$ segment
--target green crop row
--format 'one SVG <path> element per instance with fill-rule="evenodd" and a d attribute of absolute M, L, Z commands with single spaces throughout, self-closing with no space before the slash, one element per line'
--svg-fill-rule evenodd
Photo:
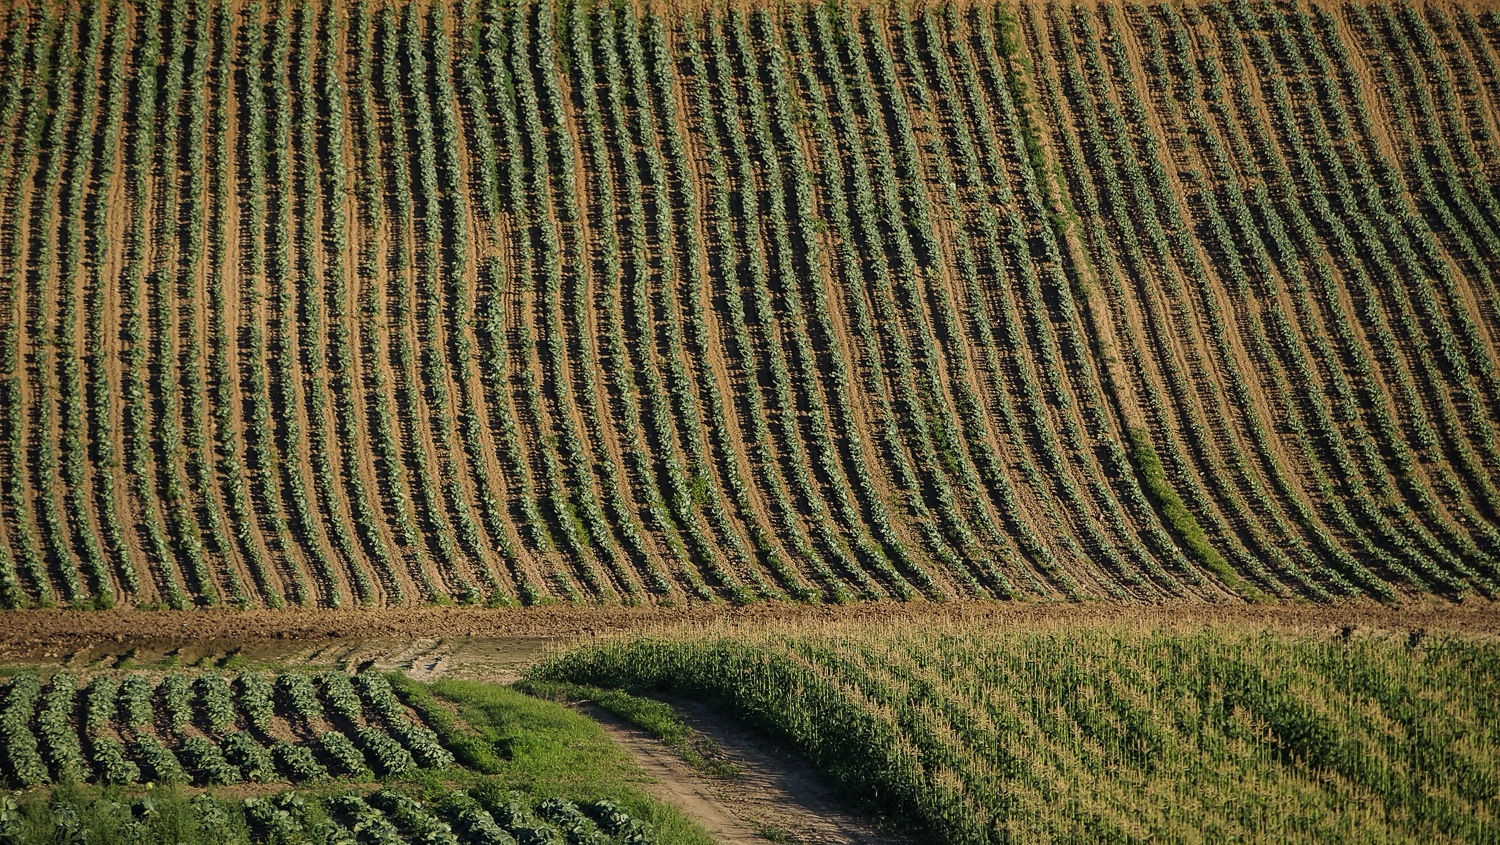
<path fill-rule="evenodd" d="M 0 693 L 0 754 L 7 762 L 7 779 L 13 788 L 80 783 L 127 784 L 140 782 L 213 784 L 318 780 L 328 775 L 397 777 L 420 769 L 446 769 L 456 762 L 437 733 L 412 715 L 383 676 L 363 673 L 353 680 L 337 671 L 314 676 L 286 672 L 272 679 L 250 671 L 232 680 L 213 673 L 190 677 L 171 673 L 157 681 L 143 674 L 94 676 L 80 692 L 74 675 L 57 671 L 43 685 L 33 673 L 16 674 Z"/>

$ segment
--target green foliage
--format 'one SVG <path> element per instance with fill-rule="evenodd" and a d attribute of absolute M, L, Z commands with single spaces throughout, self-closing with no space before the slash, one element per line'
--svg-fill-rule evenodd
<path fill-rule="evenodd" d="M 527 694 L 551 700 L 585 703 L 595 705 L 646 731 L 670 748 L 690 764 L 716 777 L 734 777 L 741 773 L 737 767 L 720 759 L 718 747 L 710 740 L 699 735 L 667 704 L 620 690 L 553 681 L 522 680 L 516 687 Z"/>
<path fill-rule="evenodd" d="M 227 733 L 235 719 L 235 709 L 232 691 L 229 684 L 222 675 L 209 674 L 198 677 L 194 682 L 199 704 L 208 728 L 215 733 Z"/>
<path fill-rule="evenodd" d="M 1196 559 L 1221 579 L 1229 589 L 1247 598 L 1264 599 L 1264 595 L 1243 580 L 1229 565 L 1214 547 L 1198 522 L 1168 479 L 1147 431 L 1135 427 L 1127 432 L 1131 445 L 1130 455 L 1146 490 L 1162 513 L 1168 524 Z"/>
<path fill-rule="evenodd" d="M 220 785 L 238 783 L 241 779 L 241 772 L 237 767 L 229 763 L 218 745 L 206 738 L 194 735 L 184 738 L 181 749 L 181 755 L 187 769 L 193 773 L 195 782 L 205 785 Z"/>
<path fill-rule="evenodd" d="M 343 845 L 397 843 L 516 845 L 523 842 L 592 843 L 599 845 L 707 845 L 709 839 L 678 812 L 648 799 L 636 789 L 637 771 L 592 722 L 563 708 L 494 685 L 445 681 L 439 689 L 402 679 L 393 690 L 386 675 L 366 674 L 342 686 L 352 696 L 369 698 L 370 723 L 322 730 L 313 743 L 266 742 L 253 731 L 232 731 L 218 740 L 188 728 L 182 737 L 170 733 L 164 697 L 145 700 L 153 718 L 133 729 L 112 715 L 100 727 L 82 728 L 102 785 L 63 784 L 0 798 L 0 841 L 12 845 L 126 841 L 154 845 L 188 845 L 208 841 L 230 845 Z M 468 739 L 468 754 L 488 761 L 489 774 L 454 766 L 423 770 L 404 744 L 417 735 L 385 731 L 397 711 L 410 727 L 421 727 L 398 703 L 406 697 L 420 703 L 416 711 L 444 713 L 445 731 Z M 77 686 L 67 673 L 56 673 L 44 688 L 32 673 L 22 672 L 7 684 L 4 697 L 40 702 Z M 273 729 L 290 716 L 296 691 L 313 688 L 306 676 L 282 674 L 269 683 L 282 695 L 273 702 Z M 250 790 L 251 798 L 229 797 L 214 787 L 242 782 L 271 783 L 290 780 L 300 784 L 297 792 Z M 226 678 L 216 673 L 178 679 L 201 696 L 193 701 L 193 712 L 206 714 L 205 700 Z M 378 774 L 399 779 L 384 781 L 376 792 L 350 792 L 349 783 L 373 781 Z M 206 791 L 188 800 L 176 788 L 190 783 Z M 128 748 L 108 735 L 115 730 L 128 737 Z M 339 689 L 328 675 L 318 686 Z M 56 757 L 55 747 L 37 755 Z M 89 690 L 107 688 L 95 680 Z"/>
<path fill-rule="evenodd" d="M 271 721 L 275 714 L 274 693 L 272 684 L 262 674 L 255 672 L 245 672 L 236 679 L 239 706 L 249 725 L 264 734 L 269 732 Z"/>
<path fill-rule="evenodd" d="M 286 780 L 300 784 L 324 779 L 328 773 L 309 748 L 282 740 L 274 742 L 269 748 L 276 767 Z M 400 774 L 398 770 L 392 774 Z M 385 741 L 390 742 L 388 736 Z"/>
<path fill-rule="evenodd" d="M 247 781 L 259 783 L 277 781 L 278 777 L 270 750 L 265 747 L 252 735 L 243 731 L 237 731 L 228 735 L 221 746 L 227 760 L 237 766 L 243 773 Z"/>
<path fill-rule="evenodd" d="M 50 778 L 46 764 L 40 753 L 36 737 L 31 733 L 31 722 L 41 690 L 40 684 L 35 674 L 27 672 L 12 676 L 0 707 L 0 736 L 8 771 L 17 787 L 24 788 L 48 783 Z"/>
<path fill-rule="evenodd" d="M 499 773 L 503 764 L 492 744 L 465 724 L 456 712 L 440 702 L 429 688 L 403 675 L 395 674 L 388 677 L 403 702 L 414 710 L 436 733 L 442 745 L 451 751 L 459 764 L 468 769 L 487 774 Z"/>
<path fill-rule="evenodd" d="M 318 742 L 324 754 L 332 761 L 337 774 L 350 777 L 357 780 L 369 780 L 372 774 L 363 754 L 344 734 L 334 731 L 326 731 L 319 735 Z"/>
<path fill-rule="evenodd" d="M 138 783 L 141 773 L 138 765 L 127 756 L 127 749 L 120 741 L 108 736 L 97 736 L 92 739 L 93 753 L 93 762 L 99 783 L 106 785 L 125 785 Z"/>
<path fill-rule="evenodd" d="M 175 754 L 155 736 L 150 734 L 137 734 L 131 742 L 130 746 L 134 756 L 140 760 L 144 779 L 148 779 L 151 783 L 170 786 L 189 783 L 190 778 Z"/>
<path fill-rule="evenodd" d="M 455 750 L 468 772 L 498 772 L 503 766 L 484 736 L 434 699 L 426 687 L 401 678 L 402 693 L 420 704 L 414 716 L 404 708 L 385 676 L 367 673 L 358 678 L 359 693 L 346 675 L 328 672 L 316 685 L 309 675 L 293 672 L 272 676 L 246 671 L 231 679 L 216 671 L 198 675 L 170 674 L 155 683 L 147 673 L 95 676 L 80 697 L 75 677 L 56 671 L 44 689 L 34 673 L 20 672 L 0 692 L 0 770 L 13 788 L 92 782 L 108 785 L 193 783 L 202 786 L 255 783 L 322 781 L 328 774 L 322 760 L 332 765 L 334 775 L 369 780 L 372 766 L 382 775 L 401 777 L 439 770 L 456 777 Z M 279 741 L 289 727 L 294 739 Z M 366 715 L 361 693 L 368 698 L 369 719 Z"/>
<path fill-rule="evenodd" d="M 693 633 L 586 645 L 542 663 L 532 674 L 540 681 L 562 681 L 703 699 L 790 744 L 872 811 L 951 843 L 990 842 L 1009 837 L 1056 839 L 1134 834 L 1177 842 L 1210 828 L 1227 837 L 1315 842 L 1362 835 L 1393 841 L 1484 841 L 1495 794 L 1500 738 L 1494 719 L 1500 651 L 1487 642 L 1430 638 L 1416 647 L 1406 636 L 1341 639 L 1214 630 L 1183 633 L 1098 629 L 1029 633 L 958 624 L 878 625 L 845 624 L 803 631 L 742 631 L 729 638 Z"/>
<path fill-rule="evenodd" d="M 139 796 L 128 796 L 117 791 L 78 787 L 57 788 L 45 799 L 15 803 L 9 798 L 0 798 L 0 839 L 16 845 L 53 845 L 57 843 L 131 843 L 135 845 L 249 845 L 263 841 L 254 838 L 242 812 L 230 802 L 216 802 L 205 794 L 190 798 L 172 789 L 156 789 Z"/>
<path fill-rule="evenodd" d="M 1490 15 L 1415 5 L 1290 6 L 1223 0 L 1181 6 L 798 3 L 686 13 L 627 4 L 496 0 L 259 5 L 139 1 L 16 5 L 0 23 L 0 177 L 28 188 L 0 198 L 0 498 L 0 607 L 462 605 L 1055 598 L 1153 602 L 1177 597 L 1397 601 L 1407 592 L 1500 596 L 1500 357 L 1496 354 L 1500 201 L 1491 183 L 1500 145 L 1473 104 L 1499 77 Z M 228 730 L 220 699 L 204 727 Z"/>

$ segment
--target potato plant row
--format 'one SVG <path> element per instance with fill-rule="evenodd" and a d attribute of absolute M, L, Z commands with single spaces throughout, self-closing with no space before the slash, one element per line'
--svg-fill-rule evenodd
<path fill-rule="evenodd" d="M 1140 374 L 1142 409 L 1153 423 L 1132 439 L 1150 446 L 1206 538 L 1238 525 L 1239 541 L 1220 547 L 1223 560 L 1266 592 L 1327 597 L 1361 593 L 1390 598 L 1403 589 L 1459 594 L 1494 590 L 1491 496 L 1482 454 L 1491 425 L 1485 373 L 1493 368 L 1493 346 L 1476 345 L 1478 318 L 1463 301 L 1487 271 L 1458 271 L 1488 225 L 1464 230 L 1420 189 L 1421 157 L 1389 159 L 1375 143 L 1378 101 L 1359 95 L 1351 53 L 1360 50 L 1396 82 L 1394 50 L 1406 30 L 1427 31 L 1420 18 L 1352 4 L 1340 10 L 1278 10 L 1240 1 L 1185 10 L 1028 8 L 1020 15 L 1042 73 L 1043 100 L 1082 221 L 1083 244 L 1094 257 L 1122 352 Z M 1472 58 L 1428 49 L 1430 64 L 1461 67 Z M 1199 536 L 1186 519 L 1173 521 L 1179 538 Z M 1389 21 L 1384 47 L 1373 20 Z M 1267 408 L 1262 414 L 1236 414 L 1245 406 Z M 1338 29 L 1346 16 L 1355 41 Z M 1193 541 L 1186 550 L 1209 562 Z M 1416 181 L 1399 183 L 1408 165 Z M 1391 103 L 1398 123 L 1406 105 Z"/>
<path fill-rule="evenodd" d="M 44 682 L 30 672 L 17 674 L 0 691 L 0 767 L 10 787 L 23 789 L 51 784 L 191 783 L 201 785 L 314 781 L 332 776 L 359 779 L 396 778 L 419 769 L 445 769 L 456 763 L 438 735 L 405 708 L 384 676 L 365 672 L 351 679 L 342 673 L 265 675 L 249 672 L 231 678 L 218 674 L 148 676 L 142 673 L 96 675 L 84 683 L 67 672 L 55 672 Z"/>
<path fill-rule="evenodd" d="M 201 794 L 190 800 L 176 819 L 177 833 L 235 845 L 274 845 L 291 842 L 316 842 L 334 845 L 393 845 L 416 842 L 443 845 L 654 845 L 660 840 L 650 824 L 632 817 L 609 799 L 578 804 L 558 797 L 538 799 L 519 793 L 505 793 L 492 787 L 455 792 L 439 801 L 422 801 L 398 792 L 382 790 L 373 793 L 315 796 L 291 792 L 236 801 Z M 108 833 L 122 841 L 142 841 L 161 832 L 155 823 L 160 810 L 149 796 L 127 802 L 102 799 L 88 810 L 100 818 L 113 815 L 115 824 Z M 11 797 L 0 798 L 0 837 L 30 842 L 37 836 L 77 834 L 77 819 L 68 817 L 69 807 L 52 819 L 52 829 L 23 826 Z"/>
<path fill-rule="evenodd" d="M 1500 285 L 1492 257 L 1499 251 L 1500 14 L 1380 2 L 1308 6 L 1225 0 L 1184 7 L 1030 2 L 906 9 L 803 4 L 666 13 L 586 0 L 286 4 L 193 0 L 111 0 L 16 6 L 0 20 L 0 607 L 366 606 L 995 599 L 1144 601 L 1461 597 L 1500 590 Z"/>

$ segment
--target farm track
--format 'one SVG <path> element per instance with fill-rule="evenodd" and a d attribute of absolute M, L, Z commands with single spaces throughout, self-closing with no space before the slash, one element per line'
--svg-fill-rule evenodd
<path fill-rule="evenodd" d="M 1500 14 L 1459 4 L 1206 1 L 1187 6 L 1036 3 L 911 11 L 831 7 L 721 10 L 690 17 L 590 5 L 502 2 L 264 9 L 221 0 L 126 0 L 7 8 L 0 20 L 0 208 L 0 606 L 330 608 L 417 613 L 416 604 L 513 605 L 561 599 L 605 616 L 620 605 L 737 605 L 762 599 L 1058 598 L 1126 603 L 1463 599 L 1500 593 L 1500 278 L 1491 258 L 1500 247 Z"/>
<path fill-rule="evenodd" d="M 733 777 L 712 777 L 691 767 L 649 734 L 601 708 L 583 705 L 582 709 L 642 768 L 650 779 L 642 788 L 659 799 L 685 811 L 723 845 L 757 845 L 768 840 L 763 831 L 772 831 L 798 845 L 904 845 L 915 840 L 903 835 L 876 830 L 869 821 L 855 814 L 805 761 L 788 754 L 783 747 L 768 750 L 764 740 L 708 708 L 697 706 L 689 710 L 690 728 L 715 744 L 721 763 L 736 767 Z M 684 702 L 672 702 L 680 714 L 689 706 Z"/>
<path fill-rule="evenodd" d="M 644 633 L 663 627 L 701 627 L 710 631 L 798 629 L 834 622 L 976 623 L 1026 630 L 1091 626 L 1193 631 L 1209 626 L 1294 632 L 1405 633 L 1422 630 L 1488 638 L 1500 635 L 1500 604 L 1475 600 L 1461 605 L 1430 599 L 1396 608 L 1367 603 L 1330 606 L 1282 604 L 1242 604 L 1171 601 L 1151 606 L 1122 603 L 1047 603 L 956 601 L 942 604 L 873 602 L 838 606 L 812 606 L 766 601 L 728 610 L 700 603 L 681 607 L 576 607 L 561 605 L 513 609 L 499 614 L 484 608 L 371 608 L 330 615 L 313 609 L 138 612 L 120 609 L 85 614 L 61 610 L 22 610 L 7 616 L 8 623 L 0 634 L 0 657 L 17 658 L 82 654 L 86 664 L 92 655 L 216 643 L 228 652 L 237 648 L 252 656 L 269 648 L 282 660 L 287 653 L 324 656 L 286 659 L 311 663 L 341 662 L 322 653 L 352 649 L 360 655 L 350 666 L 371 658 L 405 670 L 391 655 L 412 648 L 415 641 L 439 640 L 456 655 L 476 648 L 487 654 L 493 641 L 497 665 L 512 667 L 530 660 L 550 646 L 597 635 Z"/>

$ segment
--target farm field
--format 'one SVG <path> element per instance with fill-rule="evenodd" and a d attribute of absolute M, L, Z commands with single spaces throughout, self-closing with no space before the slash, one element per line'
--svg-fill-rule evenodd
<path fill-rule="evenodd" d="M 1495 635 L 1450 628 L 1392 629 L 1369 617 L 1341 626 L 1214 621 L 1182 615 L 1175 621 L 1060 619 L 1001 626 L 988 619 L 721 621 L 708 625 L 679 623 L 564 641 L 521 668 L 459 656 L 493 654 L 482 639 L 446 643 L 454 660 L 431 667 L 415 644 L 394 639 L 270 655 L 132 654 L 0 673 L 0 775 L 0 835 L 6 842 L 117 841 L 108 831 L 130 828 L 137 842 L 332 843 L 899 843 L 1275 841 L 1494 842 L 1500 774 L 1500 664 Z M 368 668 L 401 663 L 427 681 Z"/>
<path fill-rule="evenodd" d="M 1132 625 L 1034 627 L 1017 630 L 930 621 L 923 624 L 848 623 L 709 630 L 687 627 L 590 643 L 540 662 L 528 675 L 533 683 L 566 682 L 716 704 L 727 714 L 786 742 L 871 812 L 924 840 L 948 843 L 1214 841 L 1287 842 L 1484 842 L 1496 837 L 1500 751 L 1494 720 L 1500 671 L 1496 641 L 1367 631 L 1361 636 L 1274 633 L 1224 625 L 1159 631 Z"/>
<path fill-rule="evenodd" d="M 1496 258 L 1500 16 L 1450 3 L 977 4 L 913 9 L 830 5 L 683 9 L 568 3 L 264 3 L 121 0 L 5 4 L 0 34 L 0 602 L 9 607 L 367 607 L 560 603 L 612 605 L 987 598 L 1141 603 L 1492 597 L 1500 569 Z"/>
<path fill-rule="evenodd" d="M 624 755 L 584 717 L 499 687 L 445 679 L 430 685 L 371 671 L 222 672 L 209 667 L 155 667 L 128 671 L 93 671 L 86 680 L 66 671 L 12 673 L 0 687 L 0 754 L 9 793 L 0 794 L 0 840 L 9 843 L 258 843 L 335 845 L 409 843 L 654 845 L 659 842 L 704 845 L 710 841 L 689 820 L 640 793 Z"/>
<path fill-rule="evenodd" d="M 160 803 L 139 799 L 132 803 L 110 801 L 54 802 L 47 811 L 16 819 L 7 833 L 15 837 L 81 834 L 89 841 L 174 842 L 325 842 L 345 845 L 366 842 L 394 845 L 416 842 L 448 843 L 585 842 L 651 845 L 662 840 L 610 801 L 590 802 L 584 807 L 557 797 L 529 803 L 521 796 L 480 792 L 478 796 L 460 791 L 440 801 L 415 798 L 401 792 L 382 790 L 373 793 L 309 797 L 291 791 L 272 798 L 251 798 L 236 802 L 222 802 L 202 794 L 188 801 L 168 799 Z M 70 809 L 77 813 L 83 824 L 59 824 L 59 816 Z"/>
<path fill-rule="evenodd" d="M 1500 11 L 1479 0 L 1009 0 L 674 3 L 562 0 L 0 0 L 0 845 L 128 841 L 149 845 L 755 845 L 995 845 L 1013 842 L 1500 842 L 1500 82 Z"/>

